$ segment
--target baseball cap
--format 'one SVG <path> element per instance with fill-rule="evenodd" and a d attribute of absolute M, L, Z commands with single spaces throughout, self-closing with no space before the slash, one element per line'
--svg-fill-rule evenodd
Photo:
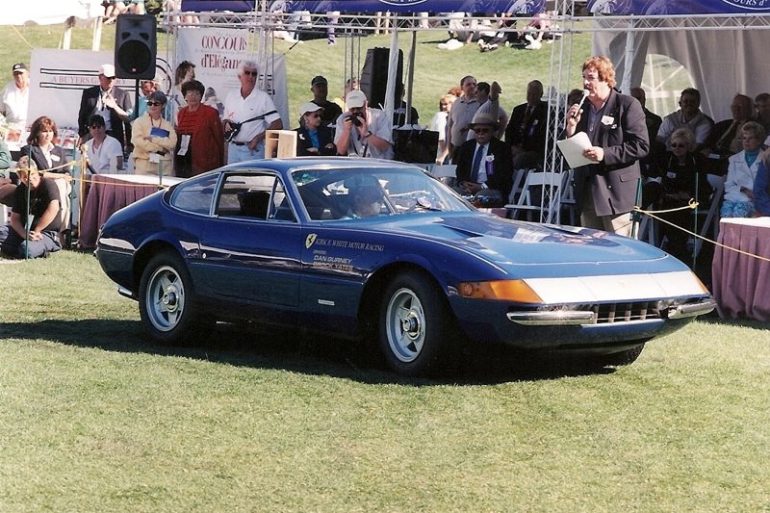
<path fill-rule="evenodd" d="M 166 104 L 167 102 L 167 98 L 165 94 L 161 91 L 155 91 L 148 96 L 148 101 L 158 102 L 159 103 Z"/>
<path fill-rule="evenodd" d="M 312 79 L 311 84 L 311 86 L 320 85 L 327 85 L 328 83 L 327 79 L 325 77 L 321 76 L 316 76 Z"/>
<path fill-rule="evenodd" d="M 367 100 L 366 95 L 360 90 L 351 90 L 347 95 L 345 101 L 347 108 L 358 108 L 363 107 Z"/>
<path fill-rule="evenodd" d="M 115 69 L 113 65 L 109 64 L 104 64 L 99 67 L 99 74 L 104 76 L 108 78 L 114 78 L 115 76 Z"/>
<path fill-rule="evenodd" d="M 24 63 L 17 63 L 12 66 L 12 71 L 13 73 L 20 72 L 28 71 L 28 69 Z"/>
<path fill-rule="evenodd" d="M 312 102 L 305 102 L 300 108 L 300 115 L 304 115 L 310 113 L 315 112 L 322 109 L 322 107 Z"/>

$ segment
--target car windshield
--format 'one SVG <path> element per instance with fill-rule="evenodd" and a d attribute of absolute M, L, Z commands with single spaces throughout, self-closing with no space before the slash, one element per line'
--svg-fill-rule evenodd
<path fill-rule="evenodd" d="M 467 211 L 473 208 L 447 187 L 418 169 L 367 168 L 363 167 L 340 170 L 316 169 L 295 170 L 291 176 L 299 192 L 306 211 L 312 220 L 326 220 L 357 219 L 410 213 L 438 211 L 444 212 Z"/>

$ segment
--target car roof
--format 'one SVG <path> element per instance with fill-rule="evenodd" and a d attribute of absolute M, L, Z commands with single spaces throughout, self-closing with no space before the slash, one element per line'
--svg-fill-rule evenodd
<path fill-rule="evenodd" d="M 409 169 L 422 169 L 415 165 L 396 161 L 380 159 L 366 158 L 336 157 L 296 157 L 292 158 L 251 160 L 226 166 L 225 170 L 251 169 L 258 168 L 267 168 L 285 172 L 297 169 L 318 168 L 316 169 L 331 168 L 336 170 L 353 169 L 361 168 L 363 166 L 371 168 L 379 168 L 386 167 L 390 169 L 398 168 Z"/>

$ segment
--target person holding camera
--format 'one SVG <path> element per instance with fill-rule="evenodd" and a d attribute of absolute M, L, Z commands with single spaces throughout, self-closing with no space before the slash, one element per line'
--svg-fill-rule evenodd
<path fill-rule="evenodd" d="M 391 123 L 381 110 L 368 108 L 366 95 L 361 90 L 351 90 L 346 97 L 346 106 L 348 110 L 337 119 L 335 139 L 338 154 L 342 155 L 388 159 L 392 159 L 394 154 L 391 136 Z"/>

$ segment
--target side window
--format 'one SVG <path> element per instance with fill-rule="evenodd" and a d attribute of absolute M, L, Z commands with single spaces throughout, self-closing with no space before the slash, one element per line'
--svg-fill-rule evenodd
<path fill-rule="evenodd" d="M 193 213 L 207 215 L 210 213 L 212 203 L 218 174 L 214 174 L 195 179 L 191 179 L 181 183 L 175 187 L 170 200 L 172 206 L 181 210 Z"/>
<path fill-rule="evenodd" d="M 215 212 L 217 216 L 246 218 L 263 220 L 274 219 L 295 220 L 288 203 L 282 183 L 274 174 L 249 174 L 230 174 L 226 176 L 217 200 Z M 285 207 L 284 218 L 277 215 Z"/>

